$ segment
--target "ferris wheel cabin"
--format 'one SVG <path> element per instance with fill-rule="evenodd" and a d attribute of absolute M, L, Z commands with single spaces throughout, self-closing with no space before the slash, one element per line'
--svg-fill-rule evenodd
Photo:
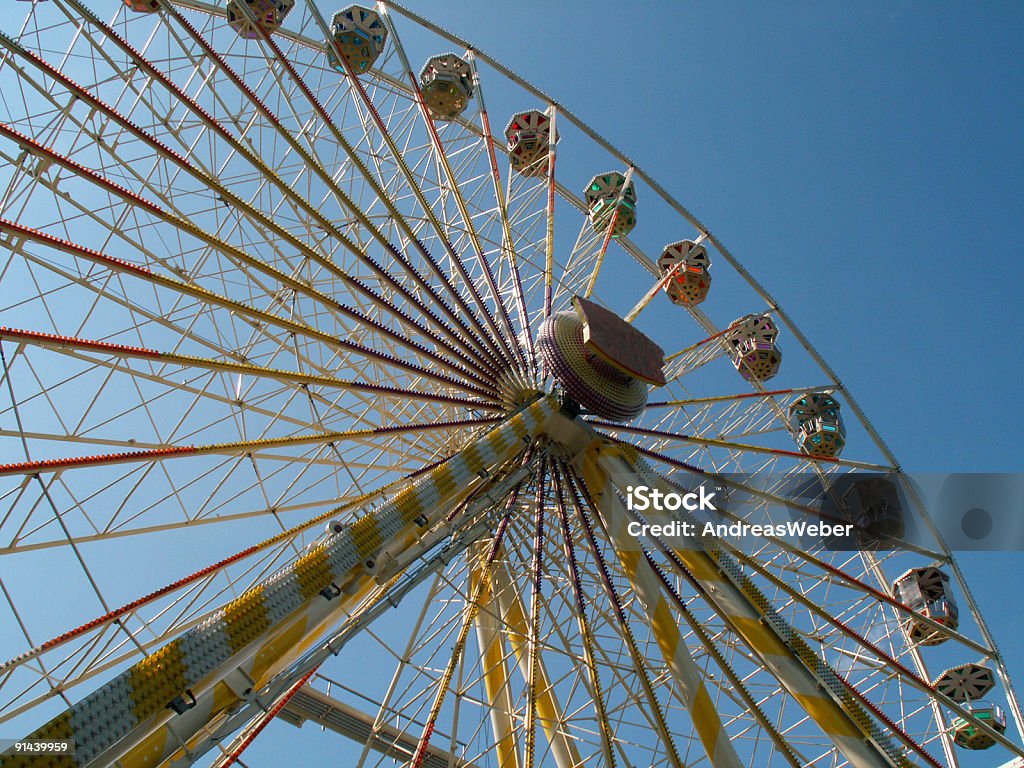
<path fill-rule="evenodd" d="M 939 568 L 931 566 L 909 570 L 893 584 L 893 594 L 898 601 L 925 619 L 955 631 L 959 623 L 959 615 L 958 608 L 951 592 L 949 576 Z M 921 645 L 930 646 L 938 645 L 948 639 L 949 635 L 937 629 L 930 623 L 911 617 L 904 620 L 904 628 L 912 641 Z"/>
<path fill-rule="evenodd" d="M 258 39 L 262 33 L 272 34 L 279 29 L 285 18 L 294 6 L 294 0 L 229 0 L 227 4 L 227 18 L 229 26 L 245 39 Z M 139 4 L 139 0 L 135 0 L 135 5 Z"/>
<path fill-rule="evenodd" d="M 673 303 L 679 305 L 698 305 L 706 299 L 711 286 L 710 263 L 706 248 L 689 240 L 682 240 L 666 245 L 657 263 L 663 279 L 671 273 L 672 277 L 666 282 L 663 289 Z"/>
<path fill-rule="evenodd" d="M 373 10 L 357 5 L 352 5 L 336 13 L 332 20 L 331 31 L 332 39 L 327 41 L 326 51 L 329 63 L 340 72 L 345 73 L 345 67 L 337 58 L 335 48 L 339 49 L 345 61 L 354 73 L 358 75 L 368 71 L 384 50 L 388 33 L 381 17 Z"/>
<path fill-rule="evenodd" d="M 420 86 L 424 101 L 433 120 L 451 121 L 464 111 L 473 95 L 472 73 L 469 64 L 463 59 L 451 52 L 430 57 L 419 74 Z"/>
<path fill-rule="evenodd" d="M 740 318 L 733 322 L 725 334 L 725 340 L 734 365 L 744 379 L 751 381 L 765 381 L 777 375 L 783 355 L 776 342 L 778 330 L 773 320 L 766 314 L 751 314 Z"/>
<path fill-rule="evenodd" d="M 801 451 L 809 455 L 819 457 L 836 457 L 841 453 L 846 441 L 846 431 L 840 412 L 840 403 L 829 394 L 824 392 L 812 392 L 797 398 L 789 407 L 789 419 L 790 425 Z"/>
<path fill-rule="evenodd" d="M 636 225 L 636 210 L 637 196 L 635 186 L 631 180 L 627 185 L 625 176 L 618 172 L 609 172 L 596 175 L 588 184 L 584 192 L 589 212 L 590 221 L 595 231 L 604 232 L 611 226 L 611 238 L 619 238 L 629 234 Z"/>
<path fill-rule="evenodd" d="M 511 118 L 505 130 L 510 163 L 512 170 L 524 176 L 543 177 L 548 173 L 548 164 L 547 160 L 551 133 L 551 121 L 549 116 L 536 109 L 517 113 Z M 558 135 L 556 130 L 554 141 L 558 142 Z"/>

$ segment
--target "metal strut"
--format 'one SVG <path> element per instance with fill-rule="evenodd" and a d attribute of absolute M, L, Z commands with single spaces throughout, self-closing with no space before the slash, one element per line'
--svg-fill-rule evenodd
<path fill-rule="evenodd" d="M 596 284 L 598 276 L 612 238 L 621 209 L 621 205 L 624 199 L 632 179 L 634 167 L 630 166 L 625 174 L 622 188 L 616 198 L 615 207 L 606 228 L 601 246 L 584 294 L 584 298 L 590 298 Z"/>
<path fill-rule="evenodd" d="M 536 369 L 536 356 L 530 324 L 529 315 L 526 305 L 521 271 L 508 216 L 508 201 L 502 188 L 495 150 L 495 143 L 485 102 L 482 84 L 477 67 L 473 49 L 467 50 L 467 60 L 472 71 L 474 89 L 479 105 L 482 137 L 487 149 L 487 155 L 490 167 L 495 198 L 497 202 L 502 223 L 503 247 L 508 257 L 515 290 L 515 298 L 523 332 L 526 336 L 531 364 Z M 417 86 L 417 91 L 422 102 L 422 95 Z M 378 4 L 382 9 L 387 7 Z"/>
<path fill-rule="evenodd" d="M 484 311 L 484 321 L 495 337 L 488 340 L 504 353 L 504 357 L 511 363 L 518 357 L 520 361 L 524 360 L 521 349 L 514 339 L 511 346 L 498 326 L 494 317 L 487 311 L 483 299 L 467 271 L 461 258 L 455 251 L 426 198 L 379 113 L 350 64 L 341 51 L 322 15 L 315 4 L 310 4 L 310 10 L 337 59 L 342 64 L 355 92 L 359 95 L 371 115 L 381 137 L 387 145 L 392 157 L 401 170 L 425 215 L 432 223 L 455 268 L 478 306 Z M 463 303 L 461 296 L 455 291 L 434 258 L 423 247 L 422 251 L 433 271 L 450 287 L 459 303 Z M 467 216 L 465 222 L 468 230 L 475 235 L 471 218 Z M 422 106 L 422 97 L 414 80 L 414 92 Z M 471 319 L 478 326 L 479 320 L 472 314 Z M 453 185 L 458 201 L 458 185 Z M 442 150 L 440 157 L 446 163 L 446 158 Z M 481 327 L 484 338 L 489 338 Z M 478 249 L 482 260 L 483 250 Z M 427 127 L 434 127 L 431 121 Z"/>
<path fill-rule="evenodd" d="M 564 498 L 563 477 L 567 483 L 569 469 L 559 462 L 555 467 L 556 479 L 556 501 L 563 538 L 564 548 L 571 579 L 577 622 L 583 642 L 585 662 L 590 679 L 591 692 L 601 734 L 602 753 L 607 768 L 616 768 L 617 762 L 612 747 L 615 735 L 608 716 L 607 707 L 600 679 L 594 647 L 595 639 L 586 614 L 586 598 L 580 576 L 577 559 Z"/>

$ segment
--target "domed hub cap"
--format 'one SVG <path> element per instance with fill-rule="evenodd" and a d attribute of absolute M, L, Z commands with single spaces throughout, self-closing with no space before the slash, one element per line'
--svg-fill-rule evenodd
<path fill-rule="evenodd" d="M 663 371 L 664 351 L 647 336 L 611 312 L 584 298 L 576 297 L 572 300 L 576 311 L 558 313 L 545 320 L 537 339 L 537 347 L 543 364 L 569 396 L 587 411 L 612 421 L 622 422 L 631 420 L 641 414 L 646 406 L 648 385 L 661 386 L 666 383 Z"/>

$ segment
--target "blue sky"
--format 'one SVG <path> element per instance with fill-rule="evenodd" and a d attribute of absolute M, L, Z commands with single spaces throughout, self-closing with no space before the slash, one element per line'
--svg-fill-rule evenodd
<path fill-rule="evenodd" d="M 1024 112 L 1019 44 L 1024 23 L 1020 5 L 871 4 L 856 8 L 838 4 L 650 4 L 627 8 L 603 3 L 561 4 L 554 10 L 529 2 L 515 4 L 532 22 L 521 36 L 510 32 L 505 13 L 456 14 L 457 4 L 432 3 L 429 13 L 558 98 L 649 171 L 695 212 L 778 298 L 855 393 L 908 469 L 1020 470 L 1021 410 L 991 404 L 999 388 L 1021 377 L 1024 360 L 1010 317 L 1024 274 L 1018 207 L 1024 164 L 1020 141 Z"/>

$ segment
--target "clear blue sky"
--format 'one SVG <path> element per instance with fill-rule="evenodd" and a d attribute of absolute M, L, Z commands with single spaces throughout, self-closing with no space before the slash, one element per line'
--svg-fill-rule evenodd
<path fill-rule="evenodd" d="M 468 39 L 572 109 L 656 178 L 696 214 L 771 291 L 843 378 L 906 468 L 917 471 L 1022 471 L 1024 420 L 1016 395 L 1024 372 L 1024 346 L 1020 341 L 1019 296 L 1024 280 L 1024 237 L 1019 208 L 1024 178 L 1024 85 L 1020 49 L 1024 36 L 1024 6 L 1018 3 L 873 2 L 869 3 L 549 3 L 530 0 L 499 4 L 409 0 L 409 7 Z M 965 553 L 961 558 L 977 597 L 1018 682 L 1024 681 L 1023 621 L 1016 606 L 1024 553 Z M 270 742 L 252 754 L 284 755 Z"/>

